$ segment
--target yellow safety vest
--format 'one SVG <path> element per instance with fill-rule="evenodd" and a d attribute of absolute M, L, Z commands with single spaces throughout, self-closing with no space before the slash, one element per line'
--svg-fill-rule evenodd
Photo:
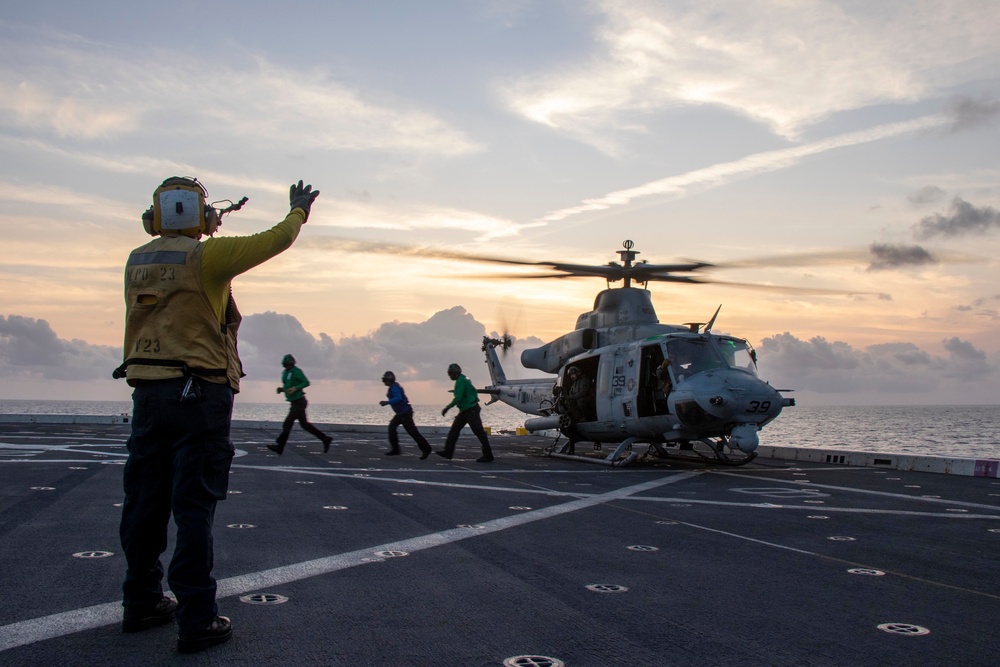
<path fill-rule="evenodd" d="M 116 378 L 125 375 L 130 386 L 139 380 L 158 380 L 193 375 L 215 383 L 228 383 L 238 393 L 242 369 L 237 350 L 237 332 L 242 318 L 230 293 L 224 324 L 218 320 L 203 284 L 201 264 L 203 246 L 200 241 L 188 237 L 171 235 L 157 238 L 131 252 L 125 271 L 126 318 L 124 344 L 124 362 L 115 373 Z"/>

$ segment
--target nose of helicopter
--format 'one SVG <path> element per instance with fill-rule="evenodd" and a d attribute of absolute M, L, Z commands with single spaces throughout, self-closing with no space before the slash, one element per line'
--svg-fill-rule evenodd
<path fill-rule="evenodd" d="M 678 417 L 687 427 L 702 431 L 708 430 L 729 436 L 733 445 L 744 452 L 753 452 L 760 442 L 756 431 L 779 415 L 784 404 L 784 400 L 780 393 L 764 381 L 741 371 L 732 370 L 703 374 L 677 386 L 675 405 Z"/>

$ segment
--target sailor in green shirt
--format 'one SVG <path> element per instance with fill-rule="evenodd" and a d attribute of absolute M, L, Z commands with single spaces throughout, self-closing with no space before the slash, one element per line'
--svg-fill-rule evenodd
<path fill-rule="evenodd" d="M 280 455 L 283 451 L 295 421 L 299 421 L 302 428 L 316 437 L 323 442 L 323 452 L 327 454 L 332 439 L 309 422 L 306 415 L 306 408 L 308 404 L 303 390 L 310 384 L 303 371 L 297 367 L 295 358 L 290 354 L 286 354 L 282 360 L 283 371 L 282 376 L 282 386 L 277 388 L 277 393 L 284 393 L 287 401 L 290 403 L 288 415 L 283 424 L 283 428 L 276 440 L 276 444 L 267 445 L 268 449 Z"/>
<path fill-rule="evenodd" d="M 443 417 L 451 407 L 458 407 L 459 413 L 455 418 L 446 439 L 444 450 L 435 452 L 446 459 L 452 459 L 456 443 L 462 428 L 467 424 L 479 440 L 482 447 L 482 456 L 476 460 L 481 463 L 490 462 L 494 460 L 490 444 L 481 420 L 478 394 L 470 380 L 461 373 L 461 367 L 455 363 L 451 363 L 447 371 L 449 378 L 455 381 L 453 401 L 442 410 Z"/>

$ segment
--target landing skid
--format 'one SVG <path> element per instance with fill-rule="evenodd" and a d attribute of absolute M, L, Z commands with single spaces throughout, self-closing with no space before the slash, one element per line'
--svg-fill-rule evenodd
<path fill-rule="evenodd" d="M 678 450 L 671 451 L 656 442 L 651 445 L 651 450 L 655 450 L 658 457 L 701 461 L 731 466 L 742 466 L 757 458 L 757 451 L 747 453 L 733 447 L 728 437 L 720 437 L 716 439 L 704 438 L 679 444 Z"/>
<path fill-rule="evenodd" d="M 632 464 L 639 457 L 638 453 L 631 451 L 632 445 L 640 440 L 634 437 L 630 437 L 621 443 L 610 453 L 605 458 L 590 457 L 554 451 L 554 445 L 552 450 L 548 452 L 549 456 L 556 458 L 604 465 L 612 467 L 624 467 Z"/>

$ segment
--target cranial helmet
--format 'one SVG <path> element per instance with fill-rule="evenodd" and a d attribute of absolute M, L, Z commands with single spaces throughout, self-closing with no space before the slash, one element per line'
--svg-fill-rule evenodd
<path fill-rule="evenodd" d="M 449 376 L 454 375 L 456 377 L 462 373 L 461 367 L 456 363 L 451 363 L 448 367 L 447 372 Z"/>
<path fill-rule="evenodd" d="M 395 382 L 396 378 L 392 371 L 386 371 L 382 376 L 381 380 L 384 382 L 388 381 L 391 382 Z"/>
<path fill-rule="evenodd" d="M 155 237 L 164 233 L 176 233 L 198 239 L 203 234 L 213 235 L 220 224 L 218 215 L 214 208 L 206 203 L 207 191 L 197 179 L 185 177 L 172 177 L 165 180 L 153 193 L 153 205 L 142 214 L 143 225 L 146 232 Z"/>
<path fill-rule="evenodd" d="M 291 368 L 290 367 L 295 365 L 296 361 L 292 354 L 286 354 L 282 359 L 282 366 Z"/>

